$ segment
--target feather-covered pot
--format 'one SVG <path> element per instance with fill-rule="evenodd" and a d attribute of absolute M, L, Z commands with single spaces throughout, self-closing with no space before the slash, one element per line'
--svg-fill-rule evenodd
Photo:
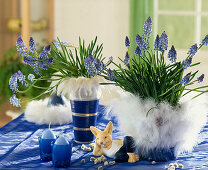
<path fill-rule="evenodd" d="M 139 97 L 130 94 L 125 96 L 120 99 L 113 102 L 112 107 L 114 112 L 117 116 L 120 125 L 120 129 L 127 134 L 133 136 L 135 140 L 138 150 L 139 154 L 142 159 L 153 161 L 167 161 L 175 159 L 181 152 L 190 152 L 197 143 L 197 138 L 200 131 L 205 124 L 207 119 L 206 116 L 208 110 L 207 106 L 208 98 L 204 95 L 192 100 L 190 95 L 187 96 L 180 101 L 180 106 L 176 107 L 172 107 L 167 103 L 160 103 L 156 108 L 156 103 L 152 100 L 143 100 Z"/>

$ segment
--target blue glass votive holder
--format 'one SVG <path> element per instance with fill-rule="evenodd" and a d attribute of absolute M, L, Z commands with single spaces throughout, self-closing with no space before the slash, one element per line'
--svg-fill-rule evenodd
<path fill-rule="evenodd" d="M 66 168 L 70 166 L 71 160 L 72 151 L 71 144 L 67 142 L 67 144 L 59 144 L 61 145 L 54 143 L 51 144 L 52 150 L 52 158 L 53 166 L 57 168 Z"/>
<path fill-rule="evenodd" d="M 39 145 L 40 153 L 40 157 L 42 161 L 51 161 L 52 159 L 52 154 L 51 143 L 55 141 L 55 139 L 42 139 L 41 137 L 37 138 L 39 139 Z"/>

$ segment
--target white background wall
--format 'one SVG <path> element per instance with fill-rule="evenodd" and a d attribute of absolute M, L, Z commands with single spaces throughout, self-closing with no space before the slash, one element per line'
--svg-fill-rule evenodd
<path fill-rule="evenodd" d="M 78 37 L 80 36 L 88 42 L 98 36 L 98 42 L 104 44 L 103 55 L 107 58 L 111 56 L 116 57 L 124 57 L 126 49 L 124 44 L 125 36 L 128 35 L 129 29 L 129 0 L 55 0 L 55 39 L 57 36 L 63 41 L 69 42 L 75 45 L 79 44 L 78 43 Z"/>

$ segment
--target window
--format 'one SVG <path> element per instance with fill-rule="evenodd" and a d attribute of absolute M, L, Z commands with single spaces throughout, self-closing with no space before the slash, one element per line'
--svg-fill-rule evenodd
<path fill-rule="evenodd" d="M 156 36 L 156 32 L 160 34 L 165 30 L 169 37 L 169 39 L 170 45 L 174 44 L 177 49 L 187 49 L 194 43 L 200 43 L 201 39 L 208 33 L 208 1 L 206 0 L 154 0 L 154 36 Z"/>
<path fill-rule="evenodd" d="M 159 36 L 165 30 L 167 34 L 169 39 L 169 49 L 173 44 L 177 50 L 178 58 L 181 61 L 186 58 L 186 54 L 191 45 L 196 44 L 194 43 L 200 44 L 201 40 L 208 34 L 208 0 L 154 0 L 154 38 L 158 32 Z M 200 62 L 202 63 L 193 69 L 194 68 L 188 69 L 187 68 L 186 72 L 194 71 L 199 69 L 201 71 L 196 75 L 199 76 L 204 73 L 206 77 L 203 85 L 207 84 L 207 80 L 208 66 L 207 68 L 208 60 L 208 47 L 203 47 L 197 55 L 193 59 L 193 63 Z"/>

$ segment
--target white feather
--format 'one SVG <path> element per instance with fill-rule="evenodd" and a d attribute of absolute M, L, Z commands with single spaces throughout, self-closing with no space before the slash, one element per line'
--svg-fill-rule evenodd
<path fill-rule="evenodd" d="M 137 147 L 145 154 L 148 151 L 155 148 L 168 148 L 175 147 L 175 154 L 186 151 L 191 151 L 194 145 L 196 145 L 199 132 L 206 123 L 207 119 L 206 114 L 207 116 L 208 109 L 207 105 L 208 99 L 206 95 L 201 96 L 192 100 L 193 95 L 188 95 L 180 100 L 180 108 L 175 108 L 171 107 L 168 103 L 160 103 L 156 109 L 156 103 L 152 100 L 143 100 L 139 97 L 126 93 L 118 100 L 114 100 L 111 105 L 113 109 L 114 114 L 116 114 L 120 125 L 120 129 L 128 135 L 131 135 L 135 139 Z M 146 115 L 149 110 L 148 117 Z"/>
<path fill-rule="evenodd" d="M 110 103 L 112 99 L 119 98 L 122 90 L 121 88 L 113 85 L 99 85 L 99 83 L 113 83 L 99 76 L 95 76 L 97 77 L 89 78 L 82 77 L 76 78 L 69 78 L 71 77 L 66 78 L 58 85 L 57 90 L 57 94 L 61 94 L 68 98 L 72 99 L 73 100 L 87 100 L 100 99 L 100 103 L 103 104 L 108 104 Z M 51 85 L 49 86 L 51 87 L 55 86 L 58 82 L 59 81 L 52 81 Z M 56 88 L 52 89 L 55 93 L 56 89 Z M 61 75 L 61 73 L 56 73 L 57 75 Z M 53 78 L 59 78 L 54 76 Z"/>
<path fill-rule="evenodd" d="M 66 105 L 49 106 L 49 107 L 47 106 L 49 98 L 47 98 L 43 100 L 36 100 L 29 103 L 28 104 L 25 111 L 25 116 L 24 116 L 27 121 L 33 122 L 37 124 L 48 124 L 51 122 L 52 125 L 59 124 L 57 125 L 67 124 L 71 122 L 72 122 L 72 115 L 71 111 L 70 102 L 68 101 L 64 98 L 63 99 Z"/>

